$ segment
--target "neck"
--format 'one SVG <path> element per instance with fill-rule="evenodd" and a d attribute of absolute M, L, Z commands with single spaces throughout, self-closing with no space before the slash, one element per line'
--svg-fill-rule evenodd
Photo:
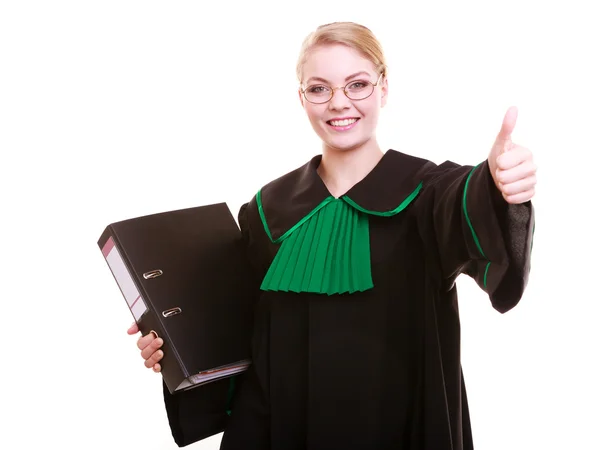
<path fill-rule="evenodd" d="M 323 154 L 322 159 L 317 171 L 331 195 L 338 198 L 347 192 L 356 184 L 366 177 L 371 170 L 375 167 L 382 157 L 383 153 L 374 139 L 363 145 L 354 149 L 344 150 L 335 149 L 327 146 L 323 146 Z"/>

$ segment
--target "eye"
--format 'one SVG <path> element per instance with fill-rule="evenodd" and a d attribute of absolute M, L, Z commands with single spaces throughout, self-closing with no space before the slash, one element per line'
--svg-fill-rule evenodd
<path fill-rule="evenodd" d="M 362 80 L 354 80 L 356 81 L 351 81 L 346 87 L 347 90 L 354 91 L 365 89 L 370 83 L 367 82 Z"/>
<path fill-rule="evenodd" d="M 314 94 L 322 94 L 327 93 L 329 92 L 329 88 L 327 86 L 321 85 L 312 85 L 308 87 L 306 91 L 309 93 Z"/>

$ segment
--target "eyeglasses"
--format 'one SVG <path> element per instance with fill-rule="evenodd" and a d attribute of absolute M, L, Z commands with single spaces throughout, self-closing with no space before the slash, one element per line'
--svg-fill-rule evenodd
<path fill-rule="evenodd" d="M 351 100 L 362 100 L 367 98 L 372 95 L 376 86 L 378 85 L 382 78 L 383 74 L 382 71 L 376 83 L 373 83 L 369 80 L 358 79 L 351 81 L 343 87 L 339 87 L 333 88 L 329 86 L 321 84 L 308 85 L 307 88 L 301 91 L 308 102 L 316 104 L 322 104 L 330 101 L 333 97 L 335 90 L 339 89 L 343 89 L 344 94 Z"/>

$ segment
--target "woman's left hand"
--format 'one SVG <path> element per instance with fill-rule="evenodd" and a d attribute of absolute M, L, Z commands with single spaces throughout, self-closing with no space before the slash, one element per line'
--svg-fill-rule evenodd
<path fill-rule="evenodd" d="M 501 129 L 491 150 L 488 159 L 490 171 L 496 185 L 507 202 L 513 204 L 523 203 L 532 199 L 535 193 L 536 173 L 537 168 L 533 161 L 533 155 L 530 150 L 514 143 L 511 136 L 516 124 L 518 112 L 517 107 L 510 107 L 506 113 Z"/>

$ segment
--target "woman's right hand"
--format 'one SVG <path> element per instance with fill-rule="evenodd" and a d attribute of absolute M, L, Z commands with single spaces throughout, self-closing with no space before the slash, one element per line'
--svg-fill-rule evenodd
<path fill-rule="evenodd" d="M 158 362 L 163 358 L 164 354 L 160 348 L 163 344 L 163 340 L 152 332 L 149 332 L 146 336 L 142 336 L 137 340 L 137 345 L 141 352 L 141 355 L 144 360 L 144 365 L 148 368 L 152 368 L 155 373 L 161 372 L 161 367 Z M 128 334 L 132 335 L 139 332 L 138 324 L 134 323 L 127 331 Z"/>

